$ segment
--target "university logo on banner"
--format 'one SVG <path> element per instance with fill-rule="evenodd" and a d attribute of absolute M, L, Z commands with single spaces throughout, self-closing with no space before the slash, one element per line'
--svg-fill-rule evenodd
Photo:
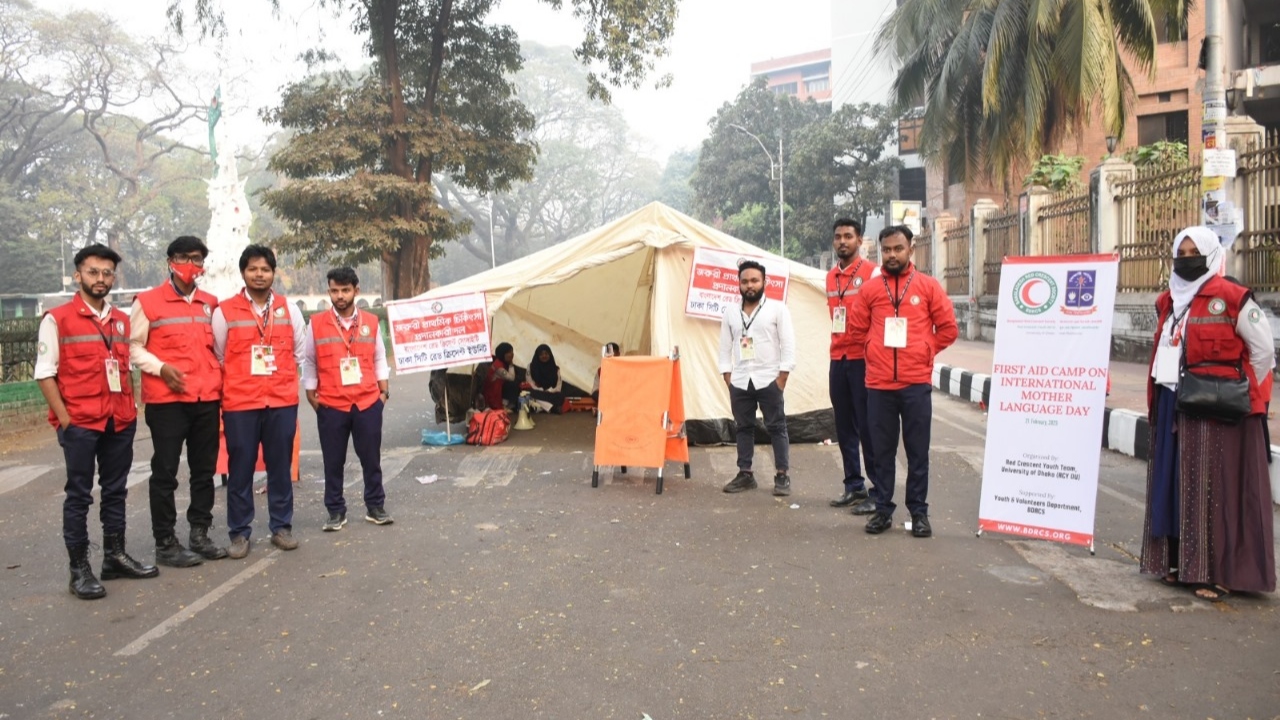
<path fill-rule="evenodd" d="M 789 266 L 781 259 L 704 247 L 695 247 L 685 309 L 686 315 L 707 319 L 720 320 L 727 309 L 739 306 L 741 301 L 738 268 L 745 260 L 754 260 L 766 268 L 766 279 L 765 298 L 786 302 L 789 285 Z"/>
<path fill-rule="evenodd" d="M 1118 264 L 1116 256 L 1007 257 L 1002 267 L 979 520 L 981 530 L 1092 547 L 1103 419 Z"/>
<path fill-rule="evenodd" d="M 395 365 L 398 373 L 420 372 L 488 361 L 492 356 L 487 305 L 483 292 L 439 298 L 428 301 L 410 299 L 390 302 L 386 305 Z"/>

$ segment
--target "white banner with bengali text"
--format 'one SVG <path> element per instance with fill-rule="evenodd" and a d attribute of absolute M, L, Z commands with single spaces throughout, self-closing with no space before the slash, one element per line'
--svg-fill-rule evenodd
<path fill-rule="evenodd" d="M 1118 259 L 1112 255 L 1005 258 L 1001 272 L 979 517 L 980 530 L 1092 547 L 1114 306 L 1116 295 Z"/>
<path fill-rule="evenodd" d="M 768 299 L 781 301 L 785 303 L 789 284 L 789 267 L 779 259 L 702 247 L 695 247 L 685 312 L 689 316 L 717 320 L 721 319 L 726 309 L 739 306 L 741 302 L 740 288 L 738 276 L 738 265 L 745 260 L 755 260 L 766 268 L 767 281 L 765 295 Z"/>
<path fill-rule="evenodd" d="M 487 304 L 483 292 L 420 300 L 412 299 L 388 302 L 387 310 L 396 371 L 401 374 L 426 371 L 488 361 L 492 359 Z"/>

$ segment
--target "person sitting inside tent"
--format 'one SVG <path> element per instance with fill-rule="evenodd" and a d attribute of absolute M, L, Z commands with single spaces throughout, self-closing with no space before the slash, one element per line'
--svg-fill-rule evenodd
<path fill-rule="evenodd" d="M 622 355 L 619 344 L 615 342 L 609 342 L 604 345 L 603 350 L 602 357 L 621 357 Z M 596 406 L 599 407 L 599 394 L 601 371 L 599 367 L 595 376 L 591 393 L 591 397 Z"/>
<path fill-rule="evenodd" d="M 483 394 L 486 406 L 490 409 L 502 409 L 505 401 L 506 407 L 515 408 L 520 394 L 520 387 L 516 380 L 516 373 L 514 365 L 514 350 L 510 343 L 503 342 L 498 345 L 494 353 L 492 362 L 486 376 Z"/>
<path fill-rule="evenodd" d="M 530 386 L 531 396 L 536 406 L 543 410 L 559 414 L 562 410 L 565 398 L 560 371 L 549 345 L 541 344 L 536 348 L 534 356 L 529 365 L 528 377 Z"/>

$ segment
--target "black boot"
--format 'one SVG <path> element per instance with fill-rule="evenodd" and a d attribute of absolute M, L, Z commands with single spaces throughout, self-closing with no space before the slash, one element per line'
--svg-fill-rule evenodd
<path fill-rule="evenodd" d="M 208 536 L 209 527 L 192 526 L 190 530 L 189 542 L 190 550 L 206 559 L 211 560 L 221 559 L 227 557 L 227 550 L 215 544 Z"/>
<path fill-rule="evenodd" d="M 108 580 L 120 578 L 129 578 L 136 579 L 156 577 L 159 573 L 158 568 L 140 563 L 125 552 L 125 538 L 124 533 L 110 535 L 104 535 L 104 555 L 101 576 L 103 580 Z"/>
<path fill-rule="evenodd" d="M 166 537 L 156 541 L 156 564 L 180 568 L 192 567 L 201 564 L 203 560 L 201 556 L 183 547 L 175 536 L 171 534 Z"/>
<path fill-rule="evenodd" d="M 89 600 L 101 598 L 106 595 L 106 590 L 94 575 L 88 556 L 89 549 L 87 544 L 74 547 L 67 547 L 70 559 L 70 580 L 69 589 L 72 594 L 81 599 Z"/>

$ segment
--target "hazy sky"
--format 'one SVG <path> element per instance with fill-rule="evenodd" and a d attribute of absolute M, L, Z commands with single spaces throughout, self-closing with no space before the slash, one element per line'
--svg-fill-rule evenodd
<path fill-rule="evenodd" d="M 682 0 L 670 56 L 661 62 L 654 77 L 670 72 L 674 81 L 669 88 L 654 89 L 650 80 L 641 89 L 615 91 L 615 103 L 624 111 L 634 132 L 645 141 L 649 154 L 661 162 L 675 149 L 696 146 L 706 134 L 708 122 L 723 103 L 732 99 L 748 80 L 751 62 L 830 47 L 830 0 Z M 235 9 L 228 14 L 229 36 L 221 48 L 210 41 L 192 45 L 184 63 L 216 77 L 219 71 L 229 79 L 224 88 L 225 122 L 234 143 L 259 146 L 269 131 L 257 118 L 258 108 L 274 104 L 281 85 L 304 76 L 306 68 L 295 59 L 299 51 L 319 45 L 336 52 L 355 66 L 364 62 L 360 39 L 349 30 L 349 18 L 318 9 L 316 0 L 281 0 L 281 16 L 273 19 L 266 0 L 222 0 L 223 7 Z M 494 18 L 513 26 L 523 42 L 530 40 L 549 45 L 574 45 L 581 35 L 568 11 L 554 12 L 535 0 L 505 0 Z M 111 3 L 108 11 L 135 37 L 160 35 L 166 32 L 165 8 L 168 0 L 133 0 L 127 3 Z M 35 0 L 35 5 L 61 13 L 73 8 L 101 9 L 104 3 L 81 0 Z"/>

